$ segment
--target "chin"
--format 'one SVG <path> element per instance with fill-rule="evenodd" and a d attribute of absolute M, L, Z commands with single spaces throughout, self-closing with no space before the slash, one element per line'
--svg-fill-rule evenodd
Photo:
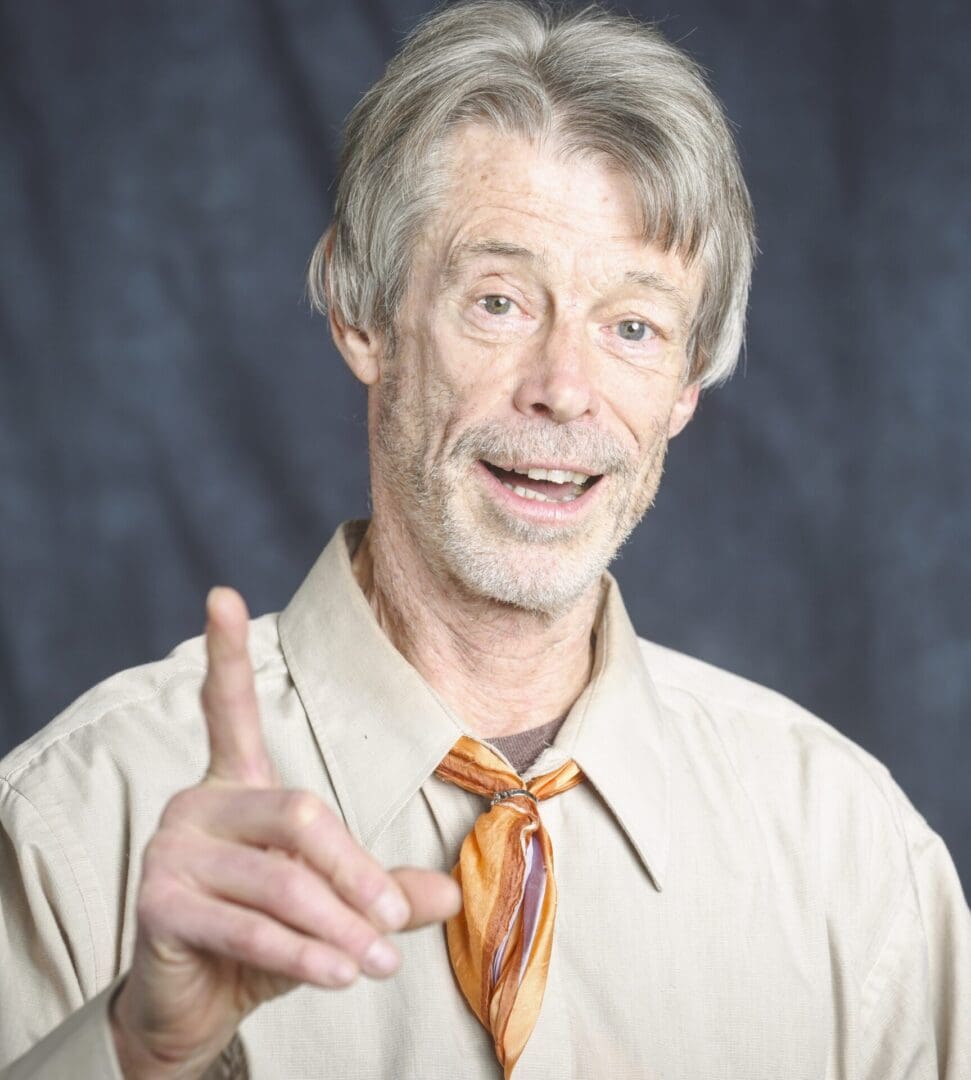
<path fill-rule="evenodd" d="M 531 612 L 552 616 L 560 615 L 574 607 L 589 590 L 598 583 L 619 545 L 579 541 L 577 550 L 565 550 L 558 545 L 494 539 L 482 530 L 446 529 L 441 552 L 451 574 L 473 595 Z"/>
<path fill-rule="evenodd" d="M 631 506 L 622 500 L 605 503 L 596 514 L 571 528 L 542 526 L 508 514 L 484 500 L 469 497 L 458 480 L 412 504 L 412 534 L 429 563 L 435 563 L 470 596 L 550 617 L 560 616 L 572 608 L 597 585 L 636 523 Z"/>
<path fill-rule="evenodd" d="M 507 572 L 507 568 L 495 564 L 483 563 L 473 565 L 468 564 L 454 569 L 461 572 L 460 580 L 469 592 L 483 599 L 540 615 L 555 617 L 565 614 L 577 604 L 593 583 L 599 580 L 600 573 L 592 576 L 590 580 L 580 583 L 546 575 L 539 577 Z"/>

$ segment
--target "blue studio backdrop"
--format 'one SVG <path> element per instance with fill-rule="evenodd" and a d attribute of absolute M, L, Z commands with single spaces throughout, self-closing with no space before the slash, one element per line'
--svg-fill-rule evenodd
<path fill-rule="evenodd" d="M 170 0 L 167 4 L 0 0 L 0 753 L 27 737 L 90 685 L 117 669 L 157 658 L 201 630 L 203 597 L 214 582 L 237 585 L 256 613 L 282 608 L 340 519 L 368 514 L 364 399 L 302 295 L 306 259 L 329 218 L 340 123 L 428 4 L 421 0 Z M 971 302 L 971 64 L 971 6 L 951 0 L 850 0 L 846 3 L 685 0 L 658 6 L 630 0 L 630 9 L 661 24 L 707 68 L 737 130 L 758 217 L 760 247 L 745 363 L 729 386 L 707 395 L 690 427 L 673 444 L 659 500 L 614 566 L 640 633 L 783 691 L 880 757 L 951 848 L 966 883 L 971 877 L 971 561 Z"/>

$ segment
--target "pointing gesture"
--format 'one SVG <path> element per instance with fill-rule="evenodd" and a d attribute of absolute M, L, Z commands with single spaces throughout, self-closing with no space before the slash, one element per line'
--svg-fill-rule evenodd
<path fill-rule="evenodd" d="M 252 669 L 247 649 L 248 614 L 242 598 L 232 589 L 216 588 L 211 591 L 207 603 L 208 620 L 206 641 L 209 665 L 201 696 L 209 734 L 210 754 L 208 778 L 257 787 L 277 786 L 279 781 L 263 741 Z"/>
<path fill-rule="evenodd" d="M 347 986 L 360 975 L 387 977 L 397 969 L 401 956 L 386 934 L 449 918 L 460 907 L 458 888 L 448 875 L 419 869 L 386 870 L 350 836 L 339 817 L 312 792 L 285 790 L 263 740 L 254 678 L 247 647 L 248 614 L 242 598 L 231 589 L 218 588 L 207 599 L 208 671 L 200 694 L 210 741 L 210 765 L 201 784 L 175 794 L 164 809 L 158 829 L 146 847 L 137 908 L 138 925 L 132 967 L 112 1007 L 112 1033 L 125 1077 L 199 1077 L 229 1041 L 244 1016 L 264 1002 L 304 982 L 332 989 Z"/>

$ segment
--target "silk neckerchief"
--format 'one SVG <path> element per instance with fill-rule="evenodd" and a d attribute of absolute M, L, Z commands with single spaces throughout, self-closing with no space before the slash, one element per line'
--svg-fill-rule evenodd
<path fill-rule="evenodd" d="M 556 894 L 551 843 L 539 817 L 538 802 L 570 789 L 584 778 L 572 759 L 553 771 L 524 782 L 497 753 L 476 740 L 462 736 L 435 772 L 439 777 L 473 793 L 491 797 L 491 806 L 478 817 L 462 846 L 459 862 L 452 873 L 462 889 L 463 909 L 445 926 L 449 955 L 459 986 L 473 1011 L 492 1036 L 497 1057 L 508 1080 L 537 1021 L 546 983 L 556 911 Z"/>

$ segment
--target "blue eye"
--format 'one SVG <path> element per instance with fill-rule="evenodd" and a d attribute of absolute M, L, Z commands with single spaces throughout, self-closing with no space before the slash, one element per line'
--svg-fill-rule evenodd
<path fill-rule="evenodd" d="M 512 303 L 509 298 L 499 295 L 489 295 L 482 298 L 479 302 L 487 312 L 493 315 L 504 315 L 511 309 Z"/>
<path fill-rule="evenodd" d="M 646 323 L 635 320 L 623 320 L 617 326 L 619 336 L 624 339 L 630 341 L 638 341 L 643 340 L 650 329 Z"/>

